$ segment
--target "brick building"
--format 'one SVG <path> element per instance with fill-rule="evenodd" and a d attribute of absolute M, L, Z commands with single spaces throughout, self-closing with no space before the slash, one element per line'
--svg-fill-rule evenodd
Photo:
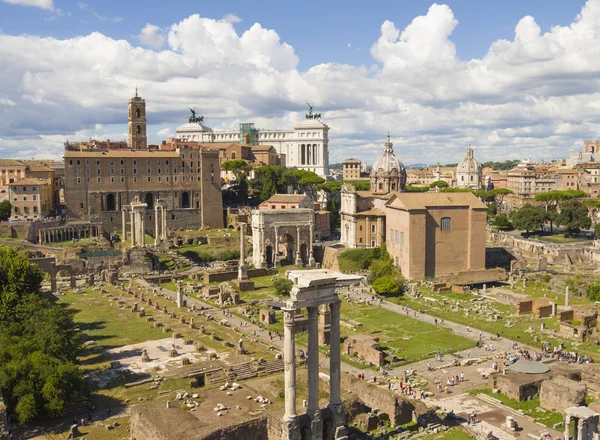
<path fill-rule="evenodd" d="M 24 178 L 9 184 L 9 199 L 12 205 L 12 212 L 11 219 L 26 220 L 36 219 L 48 215 L 53 206 L 52 201 L 51 180 L 45 179 Z"/>

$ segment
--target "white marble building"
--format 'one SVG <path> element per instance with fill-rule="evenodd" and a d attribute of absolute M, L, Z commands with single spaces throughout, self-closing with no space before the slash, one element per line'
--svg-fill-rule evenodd
<path fill-rule="evenodd" d="M 176 139 L 206 143 L 244 142 L 244 134 L 249 134 L 252 144 L 265 145 L 272 145 L 279 154 L 285 155 L 286 167 L 312 171 L 321 176 L 329 175 L 328 160 L 328 135 L 329 127 L 319 119 L 311 118 L 294 125 L 292 129 L 272 130 L 256 129 L 253 124 L 240 124 L 240 130 L 224 131 L 218 131 L 206 126 L 200 118 L 190 118 L 190 122 L 180 126 L 176 130 Z"/>

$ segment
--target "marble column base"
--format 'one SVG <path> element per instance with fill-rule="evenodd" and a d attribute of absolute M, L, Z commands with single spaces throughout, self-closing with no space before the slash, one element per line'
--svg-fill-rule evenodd
<path fill-rule="evenodd" d="M 292 417 L 288 418 L 284 416 L 282 423 L 282 440 L 301 440 L 301 435 L 300 428 L 298 424 L 297 416 Z"/>
<path fill-rule="evenodd" d="M 316 411 L 307 412 L 311 420 L 311 440 L 323 440 L 323 422 L 321 416 L 321 411 L 317 409 Z"/>

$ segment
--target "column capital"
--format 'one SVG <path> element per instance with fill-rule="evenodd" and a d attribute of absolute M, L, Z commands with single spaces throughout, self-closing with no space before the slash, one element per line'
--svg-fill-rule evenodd
<path fill-rule="evenodd" d="M 309 320 L 316 320 L 318 319 L 319 311 L 319 307 L 317 306 L 312 306 L 314 307 L 309 307 L 307 308 L 308 312 L 308 316 Z"/>

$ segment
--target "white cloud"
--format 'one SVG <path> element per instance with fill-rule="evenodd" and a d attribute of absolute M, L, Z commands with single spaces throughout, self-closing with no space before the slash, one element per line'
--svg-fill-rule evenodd
<path fill-rule="evenodd" d="M 347 43 L 347 48 L 351 48 L 352 44 L 353 43 L 348 42 L 350 43 Z"/>
<path fill-rule="evenodd" d="M 371 161 L 381 152 L 386 133 L 390 131 L 396 153 L 404 163 L 447 163 L 459 160 L 470 142 L 478 159 L 485 160 L 525 157 L 540 158 L 563 157 L 580 146 L 583 139 L 597 138 L 600 131 L 600 0 L 589 0 L 573 24 L 544 30 L 528 15 L 515 24 L 514 39 L 495 41 L 483 57 L 469 60 L 459 59 L 451 36 L 459 21 L 448 6 L 435 4 L 401 30 L 391 20 L 382 23 L 380 36 L 371 46 L 372 66 L 325 63 L 298 71 L 299 60 L 292 46 L 282 42 L 278 33 L 257 23 L 238 33 L 231 16 L 219 20 L 193 15 L 163 29 L 148 23 L 136 37 L 146 48 L 96 33 L 64 40 L 27 35 L 17 36 L 0 34 L 0 98 L 0 156 L 50 152 L 60 157 L 63 139 L 84 136 L 121 138 L 115 124 L 125 132 L 127 99 L 132 96 L 137 76 L 140 93 L 147 101 L 152 144 L 172 135 L 175 127 L 188 119 L 188 106 L 196 107 L 208 125 L 217 128 L 236 127 L 239 122 L 251 121 L 264 128 L 288 127 L 304 118 L 305 102 L 310 102 L 330 126 L 331 162 L 352 156 Z M 94 9 L 82 2 L 78 8 L 93 15 Z"/>
<path fill-rule="evenodd" d="M 138 40 L 143 44 L 147 46 L 151 47 L 155 49 L 159 49 L 163 47 L 166 40 L 165 34 L 163 30 L 157 26 L 147 23 L 137 36 Z"/>
<path fill-rule="evenodd" d="M 24 6 L 39 7 L 37 8 L 46 9 L 52 11 L 56 10 L 53 3 L 53 0 L 1 0 L 5 3 Z"/>
<path fill-rule="evenodd" d="M 78 2 L 77 5 L 80 10 L 88 12 L 92 15 L 99 20 L 103 22 L 108 22 L 119 23 L 123 21 L 123 17 L 117 16 L 105 16 L 100 14 L 90 5 L 82 2 Z"/>
<path fill-rule="evenodd" d="M 243 20 L 242 19 L 236 15 L 232 13 L 230 13 L 223 17 L 222 21 L 224 21 L 232 24 L 239 23 Z"/>

